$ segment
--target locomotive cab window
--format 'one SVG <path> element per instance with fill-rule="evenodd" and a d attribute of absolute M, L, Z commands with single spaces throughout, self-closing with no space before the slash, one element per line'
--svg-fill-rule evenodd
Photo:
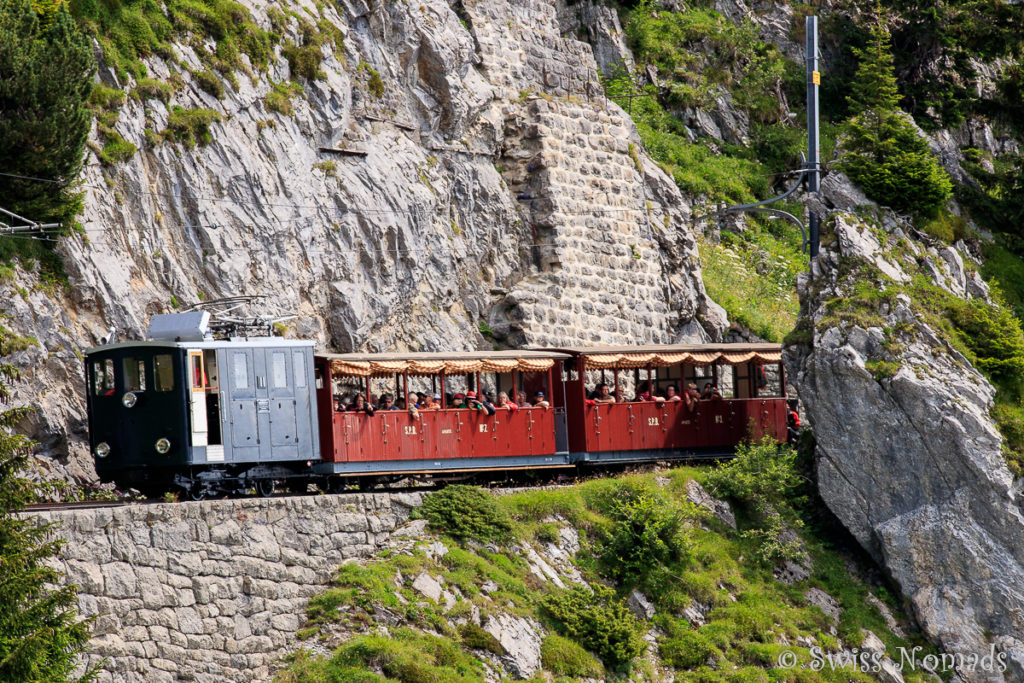
<path fill-rule="evenodd" d="M 191 352 L 189 355 L 190 361 L 192 384 L 193 391 L 202 391 L 206 385 L 206 380 L 202 356 L 201 352 Z"/>
<path fill-rule="evenodd" d="M 159 354 L 154 357 L 154 390 L 158 392 L 169 392 L 174 390 L 174 375 L 173 360 L 171 354 Z"/>
<path fill-rule="evenodd" d="M 93 366 L 93 382 L 95 395 L 113 395 L 115 386 L 114 363 L 112 359 L 94 361 Z"/>
<path fill-rule="evenodd" d="M 124 391 L 143 392 L 146 390 L 146 363 L 145 359 L 136 357 L 123 358 L 124 387 Z"/>

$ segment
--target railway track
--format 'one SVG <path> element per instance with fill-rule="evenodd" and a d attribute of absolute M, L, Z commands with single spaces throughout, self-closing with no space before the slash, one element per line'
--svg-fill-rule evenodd
<path fill-rule="evenodd" d="M 69 502 L 52 502 L 32 504 L 25 507 L 23 512 L 39 512 L 57 510 L 78 510 L 113 507 L 121 507 L 129 504 L 133 501 L 73 501 Z"/>

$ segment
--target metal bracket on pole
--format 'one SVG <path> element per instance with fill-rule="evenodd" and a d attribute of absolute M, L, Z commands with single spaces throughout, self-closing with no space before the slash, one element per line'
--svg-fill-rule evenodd
<path fill-rule="evenodd" d="M 720 216 L 743 212 L 749 212 L 764 213 L 788 219 L 795 223 L 802 232 L 802 242 L 801 253 L 807 248 L 808 242 L 807 233 L 801 220 L 791 213 L 776 209 L 758 208 L 779 201 L 794 193 L 801 185 L 808 174 L 807 164 L 805 159 L 804 169 L 793 185 L 783 193 L 777 196 L 758 202 L 727 207 L 720 212 Z"/>

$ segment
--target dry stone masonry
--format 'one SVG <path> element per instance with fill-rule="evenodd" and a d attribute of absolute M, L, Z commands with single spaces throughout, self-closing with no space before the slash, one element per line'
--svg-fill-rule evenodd
<path fill-rule="evenodd" d="M 41 514 L 43 520 L 58 521 L 67 544 L 58 562 L 70 582 L 79 585 L 81 613 L 96 617 L 95 634 L 88 648 L 87 664 L 102 663 L 101 682 L 136 683 L 255 681 L 268 679 L 280 657 L 297 645 L 296 631 L 300 628 L 308 599 L 320 592 L 342 561 L 373 555 L 421 501 L 421 493 L 304 496 L 267 500 L 239 500 L 140 505 Z"/>

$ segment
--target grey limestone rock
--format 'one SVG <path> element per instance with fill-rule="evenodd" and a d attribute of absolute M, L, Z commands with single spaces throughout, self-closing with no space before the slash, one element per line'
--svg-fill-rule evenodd
<path fill-rule="evenodd" d="M 896 281 L 909 279 L 908 267 L 886 245 L 893 237 L 842 215 L 836 222 L 838 239 L 823 251 L 810 277 L 801 279 L 802 316 L 814 329 L 812 343 L 787 348 L 784 357 L 817 439 L 817 478 L 822 497 L 835 514 L 897 582 L 925 633 L 948 652 L 985 655 L 993 642 L 1010 662 L 1006 673 L 960 672 L 966 681 L 1010 681 L 1024 678 L 1018 664 L 1024 654 L 1016 637 L 1024 631 L 1024 535 L 1020 480 L 1015 481 L 1000 452 L 1001 438 L 989 414 L 994 391 L 988 381 L 916 314 L 911 299 L 900 293 L 892 307 L 879 307 L 880 325 L 904 324 L 908 332 L 894 356 L 885 348 L 883 328 L 831 323 L 823 303 L 848 292 L 853 283 L 840 276 L 839 265 L 848 259 L 870 262 L 887 272 L 897 268 Z M 915 252 L 936 284 L 961 295 L 967 291 L 960 254 L 916 247 Z M 900 365 L 893 376 L 876 380 L 865 364 L 875 358 L 891 358 Z"/>

